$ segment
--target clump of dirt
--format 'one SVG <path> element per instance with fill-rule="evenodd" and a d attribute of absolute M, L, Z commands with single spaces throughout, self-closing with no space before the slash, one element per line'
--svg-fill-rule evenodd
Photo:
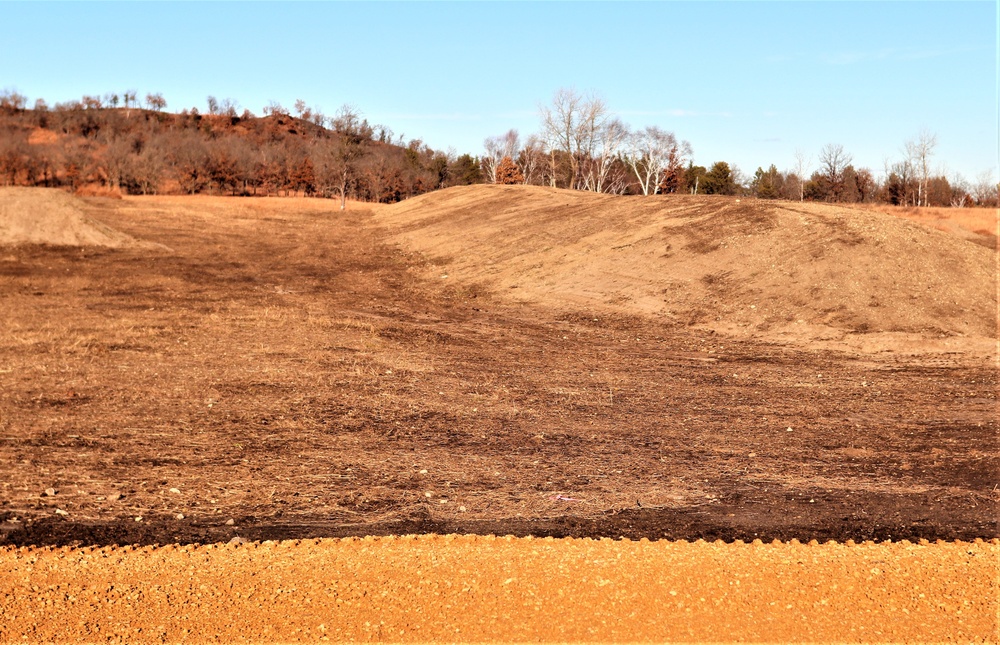
<path fill-rule="evenodd" d="M 59 246 L 95 246 L 117 248 L 148 246 L 142 242 L 126 234 L 111 228 L 89 216 L 86 202 L 78 198 L 56 189 L 5 187 L 0 189 L 0 245 L 14 246 L 28 244 Z"/>
<path fill-rule="evenodd" d="M 996 277 L 992 251 L 982 245 L 885 214 L 824 204 L 803 204 L 708 196 L 620 197 L 528 186 L 471 186 L 438 191 L 378 210 L 377 220 L 394 232 L 394 241 L 431 257 L 436 272 L 463 283 L 488 283 L 517 300 L 650 314 L 682 326 L 694 326 L 734 335 L 793 340 L 837 339 L 849 335 L 914 335 L 924 338 L 996 338 Z"/>

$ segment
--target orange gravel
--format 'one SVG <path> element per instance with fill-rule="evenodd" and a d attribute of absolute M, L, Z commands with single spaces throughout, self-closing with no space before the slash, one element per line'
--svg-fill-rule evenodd
<path fill-rule="evenodd" d="M 953 640 L 997 643 L 1000 541 L 967 543 L 761 544 L 455 536 L 412 536 L 197 546 L 74 548 L 8 548 L 0 550 L 0 641 L 204 642 L 381 641 L 692 641 L 923 642 Z"/>

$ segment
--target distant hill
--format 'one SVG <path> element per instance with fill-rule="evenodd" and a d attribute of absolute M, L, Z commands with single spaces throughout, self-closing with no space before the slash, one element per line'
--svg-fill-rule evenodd
<path fill-rule="evenodd" d="M 438 188 L 480 182 L 479 160 L 467 155 L 456 157 L 432 150 L 417 139 L 403 144 L 387 127 L 370 125 L 360 115 L 348 112 L 330 120 L 312 120 L 278 112 L 263 116 L 227 114 L 172 113 L 138 108 L 87 107 L 74 102 L 53 109 L 0 108 L 0 185 L 83 188 L 108 194 L 199 193 L 246 195 L 276 195 L 291 194 L 346 197 L 373 202 L 393 202 Z"/>

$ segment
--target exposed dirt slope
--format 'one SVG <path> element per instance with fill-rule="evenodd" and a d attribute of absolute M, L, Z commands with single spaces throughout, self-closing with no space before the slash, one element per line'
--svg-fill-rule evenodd
<path fill-rule="evenodd" d="M 517 186 L 473 186 L 439 191 L 379 210 L 377 220 L 389 227 L 399 227 L 395 240 L 440 262 L 440 273 L 462 282 L 487 283 L 520 300 L 553 302 L 578 308 L 615 309 L 660 316 L 678 324 L 699 326 L 741 335 L 794 338 L 836 337 L 845 333 L 904 333 L 939 338 L 943 336 L 994 337 L 996 329 L 995 262 L 990 248 L 884 214 L 828 205 L 762 201 L 710 196 L 618 197 L 544 188 Z"/>
<path fill-rule="evenodd" d="M 130 236 L 115 230 L 88 216 L 86 202 L 59 189 L 4 187 L 0 189 L 0 245 L 39 244 L 57 246 L 97 246 L 118 248 L 143 246 L 143 243 Z"/>
<path fill-rule="evenodd" d="M 413 536 L 198 547 L 0 550 L 0 642 L 362 642 L 944 642 L 997 642 L 999 543 L 879 544 L 728 544 L 495 538 L 491 536 Z"/>

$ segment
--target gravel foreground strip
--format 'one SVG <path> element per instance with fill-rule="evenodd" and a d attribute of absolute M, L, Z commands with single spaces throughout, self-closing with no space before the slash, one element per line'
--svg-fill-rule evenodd
<path fill-rule="evenodd" d="M 1000 541 L 919 543 L 726 543 L 494 537 L 449 535 L 332 539 L 256 543 L 152 547 L 0 548 L 0 642 L 147 642 L 480 641 L 621 641 L 996 642 L 1000 639 L 998 588 Z"/>

